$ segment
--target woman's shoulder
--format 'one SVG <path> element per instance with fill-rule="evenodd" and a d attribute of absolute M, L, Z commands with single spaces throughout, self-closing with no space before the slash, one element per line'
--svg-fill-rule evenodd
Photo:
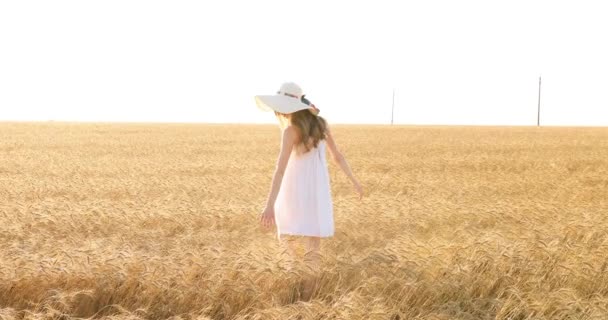
<path fill-rule="evenodd" d="M 301 132 L 299 128 L 295 125 L 289 125 L 284 129 L 283 130 L 283 134 L 286 135 L 286 134 L 292 136 L 296 137 L 296 138 L 300 136 Z"/>
<path fill-rule="evenodd" d="M 296 125 L 290 124 L 284 128 L 283 131 L 288 131 L 297 132 L 299 129 Z"/>
<path fill-rule="evenodd" d="M 283 139 L 287 139 L 296 143 L 299 141 L 299 137 L 300 135 L 299 131 L 297 127 L 292 125 L 290 125 L 283 129 L 282 133 Z"/>

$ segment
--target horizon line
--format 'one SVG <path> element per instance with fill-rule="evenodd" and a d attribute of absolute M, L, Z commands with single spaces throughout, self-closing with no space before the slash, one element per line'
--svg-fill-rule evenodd
<path fill-rule="evenodd" d="M 115 120 L 111 121 L 95 120 L 0 120 L 0 124 L 16 123 L 19 124 L 45 124 L 49 123 L 64 124 L 119 124 L 150 125 L 154 124 L 169 125 L 227 125 L 231 126 L 242 125 L 277 126 L 279 124 L 258 122 L 203 122 L 181 121 L 125 121 Z M 329 124 L 333 126 L 372 126 L 395 127 L 553 127 L 576 128 L 608 128 L 608 125 L 595 125 L 573 124 L 562 124 L 558 125 L 554 124 L 541 125 L 531 124 L 528 125 L 524 124 L 453 124 L 431 123 L 410 124 L 406 123 L 350 123 L 348 122 L 342 123 L 337 122 Z"/>

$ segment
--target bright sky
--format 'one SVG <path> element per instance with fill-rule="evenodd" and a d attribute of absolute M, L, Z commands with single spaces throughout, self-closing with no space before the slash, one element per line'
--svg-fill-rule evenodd
<path fill-rule="evenodd" d="M 538 76 L 542 75 L 541 123 L 548 125 L 608 125 L 608 11 L 603 1 L 533 1 L 455 1 L 451 0 L 399 1 L 250 1 L 114 1 L 31 1 L 0 1 L 0 120 L 215 122 L 276 122 L 274 115 L 257 110 L 252 96 L 259 94 L 274 94 L 283 81 L 297 82 L 330 123 L 390 123 L 392 94 L 395 87 L 395 122 L 401 124 L 445 124 L 536 125 Z"/>

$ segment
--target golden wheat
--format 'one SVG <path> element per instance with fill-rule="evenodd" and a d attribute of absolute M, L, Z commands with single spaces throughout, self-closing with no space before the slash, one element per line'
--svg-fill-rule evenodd
<path fill-rule="evenodd" d="M 300 293 L 307 269 L 288 269 L 274 234 L 260 230 L 257 217 L 266 198 L 279 147 L 279 132 L 276 126 L 256 125 L 0 123 L 0 319 L 89 317 L 119 319 L 320 319 L 608 319 L 608 128 L 334 126 L 335 138 L 368 193 L 359 203 L 346 177 L 330 163 L 336 226 L 335 238 L 322 241 L 323 269 L 312 297 L 304 300 Z"/>

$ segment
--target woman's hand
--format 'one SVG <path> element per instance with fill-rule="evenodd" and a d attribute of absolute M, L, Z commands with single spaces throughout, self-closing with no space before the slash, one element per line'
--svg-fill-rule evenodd
<path fill-rule="evenodd" d="M 359 183 L 360 182 L 355 182 L 354 185 L 356 193 L 359 195 L 359 200 L 361 200 L 364 194 L 364 191 L 362 187 Z"/>
<path fill-rule="evenodd" d="M 263 227 L 268 228 L 272 227 L 275 223 L 275 215 L 274 208 L 272 207 L 267 206 L 263 211 L 261 214 L 260 221 Z"/>

